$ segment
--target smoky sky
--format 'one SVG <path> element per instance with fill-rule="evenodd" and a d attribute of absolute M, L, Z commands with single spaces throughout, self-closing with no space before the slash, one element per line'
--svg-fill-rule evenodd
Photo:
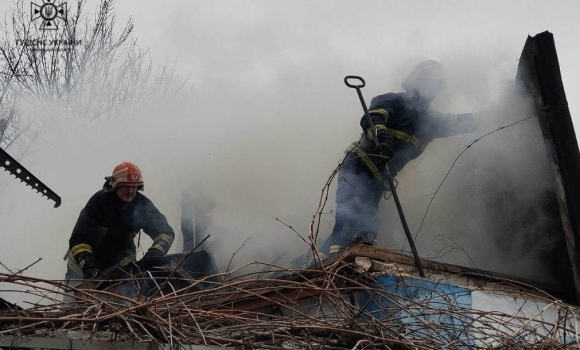
<path fill-rule="evenodd" d="M 171 66 L 192 85 L 191 93 L 187 101 L 155 101 L 155 108 L 136 110 L 122 118 L 91 123 L 81 118 L 64 120 L 56 108 L 45 108 L 41 120 L 51 126 L 42 137 L 42 147 L 23 160 L 23 164 L 64 199 L 59 210 L 5 173 L 0 173 L 0 261 L 15 270 L 24 267 L 41 256 L 44 260 L 28 271 L 30 275 L 62 279 L 65 269 L 64 256 L 71 230 L 82 207 L 119 161 L 133 161 L 141 167 L 145 181 L 145 193 L 166 216 L 179 236 L 180 193 L 196 181 L 218 204 L 211 213 L 210 243 L 221 269 L 228 265 L 234 251 L 233 265 L 255 260 L 287 261 L 308 248 L 294 232 L 275 219 L 283 220 L 305 237 L 308 233 L 308 223 L 316 209 L 321 190 L 349 143 L 358 138 L 362 109 L 355 92 L 344 85 L 343 77 L 352 74 L 363 76 L 368 85 L 362 90 L 368 104 L 374 95 L 401 90 L 400 83 L 418 60 L 433 59 L 442 63 L 447 73 L 447 88 L 433 104 L 439 111 L 448 113 L 485 112 L 504 106 L 506 94 L 510 94 L 521 50 L 527 37 L 549 29 L 554 35 L 571 114 L 580 109 L 576 96 L 580 88 L 579 50 L 576 43 L 580 26 L 575 18 L 579 5 L 573 1 L 550 3 L 522 1 L 503 2 L 497 1 L 364 1 L 174 1 L 170 2 L 125 0 L 115 4 L 119 26 L 131 16 L 135 24 L 135 36 L 141 46 L 149 48 L 154 64 Z M 409 164 L 409 175 L 400 175 L 401 197 L 407 204 L 418 197 L 423 205 L 438 185 L 453 160 L 476 135 L 464 135 L 447 142 L 433 142 L 428 163 Z M 489 128 L 499 127 L 512 120 L 488 117 L 484 125 Z M 329 235 L 334 215 L 328 214 L 321 227 L 321 236 Z M 446 226 L 436 220 L 424 232 L 445 232 Z M 416 230 L 424 206 L 410 213 Z M 466 182 L 466 170 L 457 167 L 456 176 Z M 510 135 L 498 133 L 497 138 L 509 146 Z M 436 172 L 421 171 L 421 164 L 439 168 Z M 333 211 L 333 188 L 325 213 Z M 467 162 L 486 152 L 473 152 L 465 158 Z M 87 10 L 96 6 L 97 1 L 88 1 Z M 443 193 L 441 198 L 452 198 L 452 191 Z M 10 4 L 1 4 L 0 10 L 5 11 Z M 454 215 L 443 209 L 441 216 Z M 181 249 L 177 240 L 173 251 Z M 401 249 L 397 241 L 392 248 Z"/>

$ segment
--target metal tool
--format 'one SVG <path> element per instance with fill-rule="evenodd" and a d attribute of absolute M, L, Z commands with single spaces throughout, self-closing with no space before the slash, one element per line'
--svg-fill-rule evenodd
<path fill-rule="evenodd" d="M 385 164 L 386 175 L 392 195 L 396 205 L 397 209 L 403 228 L 411 249 L 418 270 L 421 277 L 425 277 L 424 271 L 415 245 L 406 221 L 403 210 L 396 191 L 396 187 L 392 176 L 389 169 L 388 164 Z M 363 78 L 358 76 L 345 76 L 344 81 L 348 87 L 356 89 L 359 98 L 366 116 L 368 119 L 371 126 L 373 125 L 369 112 L 362 94 L 361 90 L 366 84 Z M 374 127 L 374 132 L 371 138 L 376 148 L 379 145 L 377 131 Z M 361 84 L 357 85 L 348 82 L 349 79 L 354 80 L 359 80 Z"/>
<path fill-rule="evenodd" d="M 43 196 L 45 196 L 55 202 L 54 208 L 59 207 L 61 203 L 61 199 L 58 195 L 45 185 L 37 178 L 13 158 L 6 152 L 0 148 L 0 167 L 2 167 L 7 171 L 14 176 L 19 179 L 27 185 L 31 187 Z"/>

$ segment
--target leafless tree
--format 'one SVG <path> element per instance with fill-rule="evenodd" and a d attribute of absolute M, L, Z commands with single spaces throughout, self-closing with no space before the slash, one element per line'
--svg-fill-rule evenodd
<path fill-rule="evenodd" d="M 86 10 L 86 0 L 77 0 L 62 16 L 67 16 L 66 21 L 57 19 L 50 24 L 60 26 L 52 31 L 42 27 L 42 18 L 32 21 L 28 2 L 18 0 L 0 27 L 1 36 L 0 42 L 0 118 L 6 121 L 5 130 L 0 136 L 0 147 L 7 148 L 17 143 L 28 144 L 34 136 L 35 132 L 30 118 L 25 117 L 19 106 L 23 100 L 44 104 L 48 101 L 59 106 L 67 118 L 88 118 L 94 120 L 120 117 L 135 105 L 162 100 L 166 97 L 174 97 L 186 93 L 187 80 L 179 78 L 173 68 L 163 67 L 155 72 L 148 52 L 138 46 L 133 30 L 133 23 L 130 18 L 120 30 L 116 30 L 116 18 L 114 12 L 114 0 L 101 0 L 93 14 Z"/>

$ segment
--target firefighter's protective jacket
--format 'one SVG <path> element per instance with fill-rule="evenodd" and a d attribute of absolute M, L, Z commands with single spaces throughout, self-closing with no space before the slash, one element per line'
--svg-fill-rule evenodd
<path fill-rule="evenodd" d="M 70 252 L 68 262 L 69 271 L 71 270 L 78 275 L 82 276 L 82 271 L 75 261 L 74 257 L 84 252 L 92 253 L 97 269 L 102 270 L 117 264 L 123 266 L 136 259 L 136 248 L 133 240 L 141 229 L 153 239 L 154 243 L 150 249 L 157 249 L 165 255 L 173 242 L 175 234 L 164 216 L 147 197 L 138 192 L 131 202 L 125 203 L 120 200 L 114 191 L 107 191 L 103 189 L 94 194 L 81 212 L 69 241 Z"/>
<path fill-rule="evenodd" d="M 377 96 L 372 99 L 369 111 L 372 122 L 371 126 L 367 117 L 363 116 L 360 123 L 365 133 L 359 146 L 363 153 L 373 153 L 374 146 L 371 140 L 375 132 L 379 142 L 390 143 L 395 151 L 390 164 L 390 169 L 393 177 L 403 168 L 406 163 L 420 155 L 428 144 L 434 139 L 474 131 L 476 127 L 470 114 L 442 114 L 432 109 L 413 94 L 404 92 L 402 93 L 389 93 Z"/>

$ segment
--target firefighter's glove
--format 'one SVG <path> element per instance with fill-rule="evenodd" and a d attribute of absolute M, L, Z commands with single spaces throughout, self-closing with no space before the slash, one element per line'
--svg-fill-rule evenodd
<path fill-rule="evenodd" d="M 385 142 L 383 142 L 378 144 L 375 150 L 375 154 L 372 158 L 373 163 L 378 167 L 382 167 L 389 162 L 392 157 L 394 153 L 393 147 L 391 143 Z"/>
<path fill-rule="evenodd" d="M 88 267 L 90 268 L 83 269 L 83 279 L 88 280 L 94 279 L 98 275 L 100 271 L 95 267 Z"/>
<path fill-rule="evenodd" d="M 86 281 L 94 278 L 98 275 L 99 271 L 94 262 L 93 255 L 90 253 L 85 252 L 80 254 L 75 259 L 77 263 L 81 268 L 83 272 L 83 277 Z"/>
<path fill-rule="evenodd" d="M 162 264 L 159 258 L 165 255 L 164 253 L 159 250 L 154 248 L 150 248 L 139 262 L 138 265 L 144 267 L 151 267 Z"/>

